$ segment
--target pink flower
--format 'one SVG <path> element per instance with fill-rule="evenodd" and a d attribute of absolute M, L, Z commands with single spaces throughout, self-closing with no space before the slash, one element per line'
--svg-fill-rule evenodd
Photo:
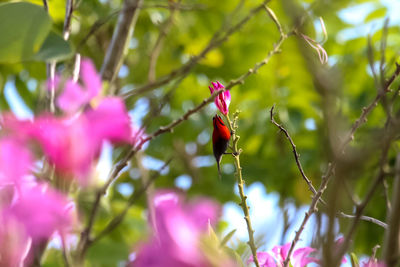
<path fill-rule="evenodd" d="M 4 208 L 3 212 L 4 218 L 12 218 L 22 225 L 25 233 L 32 238 L 33 242 L 48 238 L 56 231 L 65 232 L 69 229 L 73 221 L 71 209 L 67 200 L 64 196 L 59 193 L 44 186 L 37 185 L 31 188 L 26 188 L 20 192 L 16 200 L 8 207 Z"/>
<path fill-rule="evenodd" d="M 276 261 L 275 259 L 270 253 L 266 252 L 257 252 L 257 258 L 260 265 L 260 267 L 277 267 Z M 254 260 L 252 254 L 247 262 L 249 264 L 255 261 Z"/>
<path fill-rule="evenodd" d="M 130 143 L 132 136 L 130 124 L 130 118 L 123 102 L 120 98 L 114 97 L 110 97 L 108 98 L 104 98 L 96 109 L 87 111 L 84 116 L 89 124 L 91 136 L 91 138 L 95 138 L 101 144 L 102 140 L 107 140 L 111 142 L 115 143 L 119 142 Z"/>
<path fill-rule="evenodd" d="M 360 266 L 363 267 L 386 267 L 386 264 L 382 262 L 378 261 L 373 257 L 371 257 L 368 261 L 368 262 L 363 261 Z"/>
<path fill-rule="evenodd" d="M 71 79 L 68 79 L 65 84 L 63 92 L 59 96 L 56 101 L 58 107 L 65 112 L 70 114 L 75 112 L 89 103 L 92 99 L 98 95 L 102 87 L 101 79 L 99 74 L 96 71 L 95 67 L 92 62 L 88 59 L 83 59 L 81 65 L 81 79 L 83 83 L 83 86 Z M 59 78 L 52 82 L 55 83 L 59 83 Z M 47 83 L 51 85 L 51 81 Z"/>
<path fill-rule="evenodd" d="M 81 185 L 87 185 L 90 172 L 95 161 L 99 156 L 103 142 L 108 141 L 115 143 L 132 143 L 132 136 L 130 124 L 130 117 L 121 99 L 117 98 L 104 98 L 98 106 L 94 109 L 88 109 L 83 113 L 70 117 L 66 117 L 58 118 L 51 115 L 42 115 L 32 122 L 26 121 L 20 121 L 10 116 L 4 120 L 4 127 L 13 134 L 18 135 L 19 138 L 26 141 L 31 140 L 37 141 L 50 162 L 55 165 L 57 171 L 65 177 L 73 176 L 79 181 Z"/>
<path fill-rule="evenodd" d="M 293 266 L 302 266 L 300 267 L 306 266 L 310 263 L 315 262 L 313 263 L 318 263 L 321 261 L 317 259 L 309 256 L 312 253 L 316 252 L 316 249 L 309 247 L 303 247 L 305 248 L 300 248 L 293 252 Z"/>
<path fill-rule="evenodd" d="M 9 183 L 18 183 L 23 176 L 28 174 L 33 163 L 33 158 L 25 143 L 21 141 L 11 137 L 7 137 L 0 139 L 0 186 Z"/>
<path fill-rule="evenodd" d="M 228 91 L 220 92 L 222 93 L 218 94 L 214 101 L 217 108 L 225 115 L 227 115 L 229 111 L 229 106 L 231 101 L 231 97 L 229 89 Z M 221 89 L 225 88 L 218 80 L 215 84 L 215 82 L 212 82 L 212 86 L 209 86 L 209 88 L 212 95 L 215 91 L 223 90 Z"/>
<path fill-rule="evenodd" d="M 274 247 L 271 252 L 257 252 L 257 259 L 259 260 L 260 266 L 265 267 L 271 267 L 282 266 L 288 254 L 291 244 L 292 243 L 288 243 L 280 247 L 279 245 Z M 294 267 L 304 267 L 313 262 L 316 263 L 320 262 L 317 258 L 310 257 L 310 254 L 316 252 L 316 249 L 309 247 L 303 247 L 305 248 L 300 248 L 294 251 L 290 260 L 291 265 Z M 248 261 L 249 262 L 254 262 L 252 255 Z"/>
<path fill-rule="evenodd" d="M 209 200 L 204 199 L 200 199 L 193 203 L 185 203 L 180 195 L 171 191 L 159 191 L 153 200 L 154 209 L 153 228 L 155 234 L 148 243 L 141 245 L 140 249 L 137 253 L 136 258 L 131 264 L 140 267 L 144 266 L 149 267 L 155 266 L 176 267 L 198 267 L 209 266 L 210 264 L 201 249 L 200 244 L 200 239 L 207 231 L 208 223 L 215 224 L 220 210 L 217 204 Z"/>
<path fill-rule="evenodd" d="M 0 212 L 0 266 L 9 267 L 18 266 L 22 266 L 22 263 L 24 260 L 30 247 L 29 237 L 26 235 L 22 224 L 13 218 L 8 216 L 4 216 L 3 212 Z"/>

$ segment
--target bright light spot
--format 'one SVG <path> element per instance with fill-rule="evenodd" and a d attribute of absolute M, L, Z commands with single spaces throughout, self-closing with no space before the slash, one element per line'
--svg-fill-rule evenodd
<path fill-rule="evenodd" d="M 352 6 L 348 8 L 342 9 L 342 10 L 338 12 L 339 17 L 345 22 L 349 24 L 353 24 L 354 25 L 363 23 L 368 14 L 375 9 L 374 5 L 370 3 L 363 3 L 365 4 L 360 4 Z"/>
<path fill-rule="evenodd" d="M 185 150 L 187 154 L 188 153 L 190 155 L 191 155 L 195 154 L 197 150 L 197 146 L 196 143 L 192 142 L 189 142 L 191 143 L 187 143 L 185 146 Z"/>
<path fill-rule="evenodd" d="M 142 162 L 143 166 L 147 169 L 159 171 L 161 168 L 165 163 L 162 161 L 158 159 L 154 158 L 150 156 L 144 156 L 142 160 Z M 167 166 L 161 171 L 161 175 L 166 175 L 169 171 L 169 167 Z"/>
<path fill-rule="evenodd" d="M 212 166 L 215 162 L 215 161 L 214 157 L 210 156 L 198 156 L 193 159 L 193 165 L 199 168 L 203 167 L 207 167 Z"/>
<path fill-rule="evenodd" d="M 186 190 L 190 188 L 192 184 L 192 178 L 188 175 L 184 175 L 186 174 L 178 176 L 175 180 L 175 186 L 184 190 Z"/>
<path fill-rule="evenodd" d="M 99 181 L 104 182 L 108 179 L 109 174 L 112 168 L 112 147 L 110 143 L 106 142 L 104 142 L 102 146 L 102 148 L 98 163 L 97 162 L 96 171 L 97 175 L 96 175 Z"/>
<path fill-rule="evenodd" d="M 118 74 L 119 79 L 120 78 L 124 78 L 127 77 L 129 73 L 129 69 L 126 65 L 122 65 Z"/>
<path fill-rule="evenodd" d="M 223 164 L 222 167 L 222 171 L 226 174 L 232 174 L 234 172 L 235 168 L 233 164 L 227 163 L 228 164 Z"/>
<path fill-rule="evenodd" d="M 316 130 L 316 124 L 314 119 L 310 118 L 309 118 L 305 120 L 305 125 L 306 129 L 311 131 Z"/>
<path fill-rule="evenodd" d="M 124 196 L 126 197 L 130 196 L 133 192 L 134 189 L 132 185 L 128 183 L 121 183 L 117 185 L 117 189 L 119 193 L 120 193 Z"/>
<path fill-rule="evenodd" d="M 33 114 L 32 112 L 24 102 L 21 97 L 17 92 L 14 82 L 7 81 L 5 85 L 4 90 L 4 94 L 7 101 L 12 111 L 16 116 L 17 118 L 22 119 L 31 119 L 33 118 Z"/>
<path fill-rule="evenodd" d="M 202 145 L 204 145 L 208 143 L 210 139 L 210 134 L 207 130 L 203 130 L 198 136 L 197 138 L 197 142 Z"/>
<path fill-rule="evenodd" d="M 130 49 L 134 49 L 138 47 L 138 39 L 137 39 L 134 37 L 132 37 L 130 41 L 129 48 Z"/>
<path fill-rule="evenodd" d="M 29 79 L 27 82 L 27 87 L 30 92 L 34 92 L 37 86 L 37 80 L 33 79 Z"/>
<path fill-rule="evenodd" d="M 129 174 L 132 179 L 139 179 L 141 176 L 140 170 L 137 168 L 132 168 L 129 170 Z"/>
<path fill-rule="evenodd" d="M 129 111 L 129 115 L 130 115 L 132 121 L 134 121 L 139 127 L 142 123 L 142 121 L 144 117 L 148 112 L 149 108 L 149 100 L 146 98 L 141 98 L 136 101 L 134 108 Z"/>

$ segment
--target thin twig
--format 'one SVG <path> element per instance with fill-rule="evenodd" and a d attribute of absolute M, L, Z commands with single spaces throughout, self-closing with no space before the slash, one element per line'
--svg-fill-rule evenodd
<path fill-rule="evenodd" d="M 121 96 L 125 98 L 144 93 L 159 87 L 168 83 L 174 79 L 180 76 L 186 76 L 194 66 L 212 50 L 219 46 L 227 40 L 231 35 L 239 30 L 258 12 L 263 9 L 264 5 L 271 0 L 265 0 L 264 2 L 250 11 L 248 15 L 241 20 L 236 24 L 232 26 L 224 33 L 222 33 L 224 24 L 220 30 L 215 33 L 211 39 L 206 47 L 198 54 L 194 56 L 185 64 L 179 68 L 174 70 L 169 74 L 160 78 L 153 82 L 148 83 L 144 85 L 127 92 L 123 93 Z"/>
<path fill-rule="evenodd" d="M 118 21 L 113 34 L 111 42 L 107 50 L 100 73 L 101 73 L 102 79 L 111 82 L 114 80 L 122 64 L 126 47 L 133 33 L 134 28 L 138 17 L 139 11 L 138 7 L 144 0 L 124 0 L 122 9 L 119 15 Z"/>
<path fill-rule="evenodd" d="M 308 186 L 310 191 L 315 195 L 317 192 L 312 183 L 308 178 L 305 173 L 302 167 L 301 163 L 299 159 L 300 156 L 297 151 L 296 146 L 293 141 L 287 130 L 281 125 L 277 123 L 274 119 L 274 110 L 275 106 L 274 104 L 270 110 L 270 119 L 273 124 L 280 129 L 280 131 L 284 133 L 286 137 L 289 141 L 292 147 L 292 149 L 295 159 L 299 172 L 300 170 L 301 175 L 306 182 Z"/>
<path fill-rule="evenodd" d="M 71 29 L 71 22 L 73 11 L 74 6 L 73 8 L 74 3 L 73 0 L 67 0 L 66 3 L 66 12 L 65 16 L 63 32 L 63 36 L 64 40 L 68 40 L 69 38 L 70 33 Z"/>
<path fill-rule="evenodd" d="M 173 4 L 168 19 L 162 24 L 160 28 L 160 32 L 153 48 L 150 55 L 149 66 L 148 76 L 148 80 L 150 83 L 155 81 L 156 71 L 156 67 L 157 61 L 161 51 L 165 39 L 173 22 L 174 16 L 177 9 L 173 7 Z M 168 2 L 172 4 L 174 2 Z M 179 5 L 180 1 L 178 1 Z"/>
<path fill-rule="evenodd" d="M 185 11 L 202 10 L 206 9 L 206 6 L 201 4 L 196 4 L 190 5 L 186 4 L 182 4 L 178 2 L 175 2 L 171 1 L 167 4 L 163 4 L 151 3 L 143 4 L 139 7 L 140 9 L 157 8 L 161 8 L 168 9 L 172 10 L 173 9 Z"/>
<path fill-rule="evenodd" d="M 375 218 L 368 216 L 366 216 L 362 215 L 361 217 L 360 215 L 360 220 L 361 220 L 373 223 L 385 229 L 388 229 L 388 224 L 385 223 Z M 342 212 L 340 212 L 336 214 L 338 215 L 336 216 L 344 218 L 352 219 L 356 218 L 356 215 L 352 215 L 346 214 Z"/>
<path fill-rule="evenodd" d="M 47 13 L 48 11 L 48 5 L 47 0 L 42 0 L 44 9 Z"/>
<path fill-rule="evenodd" d="M 112 12 L 108 15 L 105 17 L 103 17 L 96 21 L 91 27 L 89 31 L 85 36 L 79 43 L 77 47 L 76 51 L 80 51 L 83 46 L 91 36 L 105 24 L 111 20 L 114 16 L 118 15 L 121 10 L 119 9 Z"/>

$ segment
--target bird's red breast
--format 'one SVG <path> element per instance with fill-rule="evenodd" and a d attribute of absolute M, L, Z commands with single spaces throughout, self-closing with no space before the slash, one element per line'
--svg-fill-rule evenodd
<path fill-rule="evenodd" d="M 215 115 L 213 118 L 213 125 L 214 129 L 212 139 L 213 137 L 213 143 L 216 143 L 218 139 L 223 139 L 228 141 L 230 139 L 231 135 L 231 134 L 228 128 L 224 123 L 220 116 L 219 115 Z"/>

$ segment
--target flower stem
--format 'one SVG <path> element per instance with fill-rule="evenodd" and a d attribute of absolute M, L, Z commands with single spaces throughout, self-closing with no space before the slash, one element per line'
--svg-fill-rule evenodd
<path fill-rule="evenodd" d="M 246 201 L 247 197 L 244 192 L 244 182 L 242 174 L 242 169 L 240 163 L 240 154 L 242 151 L 242 149 L 238 149 L 238 142 L 240 138 L 236 133 L 238 116 L 240 112 L 236 111 L 233 116 L 235 117 L 232 123 L 228 115 L 225 115 L 225 117 L 228 122 L 228 127 L 231 132 L 232 144 L 232 155 L 235 160 L 235 166 L 237 171 L 236 174 L 238 185 L 239 193 L 241 200 L 239 204 L 241 207 L 245 216 L 244 217 L 245 221 L 246 221 L 249 239 L 248 244 L 251 250 L 253 257 L 254 262 L 257 267 L 259 267 L 259 263 L 257 257 L 257 253 L 256 255 L 257 249 L 254 240 L 254 231 L 252 227 L 249 211 L 249 208 Z"/>

